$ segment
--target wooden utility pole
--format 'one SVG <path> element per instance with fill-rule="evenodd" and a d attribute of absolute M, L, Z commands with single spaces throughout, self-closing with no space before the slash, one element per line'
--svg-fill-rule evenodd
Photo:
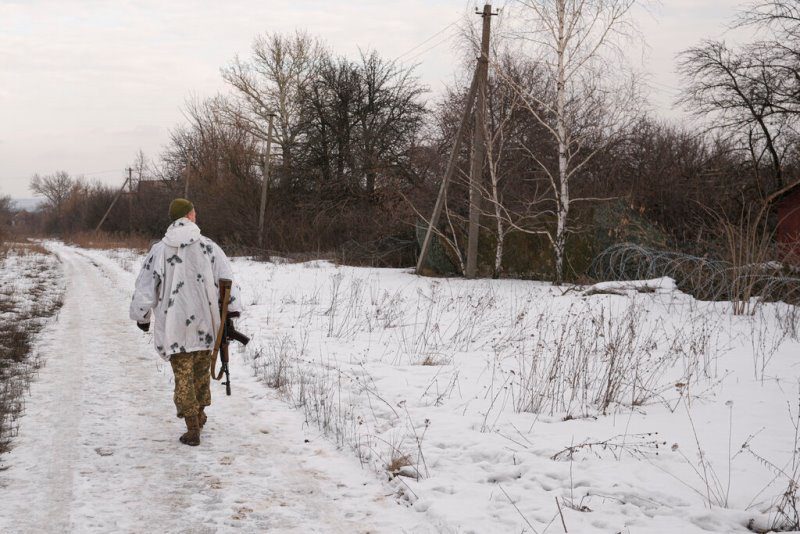
<path fill-rule="evenodd" d="M 416 273 L 420 274 L 426 260 L 432 238 L 434 227 L 438 226 L 438 221 L 443 207 L 447 189 L 450 181 L 455 171 L 461 146 L 464 131 L 467 127 L 471 114 L 476 92 L 477 84 L 477 73 L 475 73 L 466 99 L 464 112 L 460 123 L 457 132 L 444 177 L 441 184 L 439 192 L 423 243 L 416 267 Z"/>
<path fill-rule="evenodd" d="M 130 167 L 127 168 L 128 174 L 128 182 L 129 190 L 128 201 L 129 229 L 129 233 L 133 232 L 132 231 L 133 223 L 133 192 L 132 173 L 133 169 Z"/>
<path fill-rule="evenodd" d="M 104 222 L 123 192 L 128 183 L 131 179 L 132 169 L 128 168 L 127 170 L 129 171 L 128 176 L 122 186 L 118 191 L 109 207 L 103 216 L 95 229 L 95 234 L 99 231 L 103 223 Z"/>
<path fill-rule="evenodd" d="M 258 244 L 261 249 L 264 245 L 264 230 L 265 216 L 268 194 L 270 170 L 271 149 L 273 130 L 274 113 L 269 113 L 269 119 L 266 152 L 263 159 L 262 168 L 263 181 L 262 186 L 258 234 Z"/>
<path fill-rule="evenodd" d="M 486 148 L 485 126 L 486 122 L 486 97 L 488 77 L 488 64 L 491 27 L 492 9 L 491 4 L 486 4 L 481 12 L 476 11 L 483 19 L 481 50 L 476 72 L 477 84 L 477 96 L 473 135 L 473 147 L 470 174 L 470 202 L 467 258 L 465 274 L 466 278 L 475 278 L 477 273 L 478 253 L 483 177 Z"/>
<path fill-rule="evenodd" d="M 182 198 L 188 199 L 189 191 L 189 183 L 190 169 L 190 165 L 187 160 L 186 168 L 185 166 L 184 173 L 185 182 L 184 193 L 184 197 Z"/>
<path fill-rule="evenodd" d="M 486 111 L 486 88 L 488 77 L 488 65 L 491 16 L 495 15 L 490 4 L 486 4 L 482 12 L 475 12 L 483 16 L 483 28 L 481 54 L 466 98 L 464 112 L 458 128 L 446 170 L 422 246 L 416 269 L 417 274 L 420 274 L 427 258 L 434 230 L 438 223 L 449 183 L 455 171 L 460 152 L 463 134 L 468 125 L 477 95 L 478 101 L 475 119 L 475 130 L 473 136 L 474 151 L 471 162 L 470 185 L 470 222 L 467 264 L 465 275 L 469 278 L 474 277 L 477 269 L 477 251 L 481 193 L 480 184 L 485 156 L 485 139 L 484 134 Z"/>

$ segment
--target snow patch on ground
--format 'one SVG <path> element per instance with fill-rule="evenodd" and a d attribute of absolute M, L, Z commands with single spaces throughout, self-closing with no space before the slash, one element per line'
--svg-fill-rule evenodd
<path fill-rule="evenodd" d="M 641 293 L 667 293 L 678 290 L 674 279 L 667 277 L 662 277 L 649 280 L 619 281 L 602 282 L 593 285 L 587 288 L 583 291 L 584 294 L 619 293 L 634 291 Z"/>
<path fill-rule="evenodd" d="M 295 265 L 275 266 L 238 261 L 237 266 L 251 309 L 244 324 L 257 338 L 249 354 L 257 372 L 341 445 L 349 445 L 364 463 L 385 474 L 399 458 L 409 464 L 403 472 L 393 483 L 415 509 L 462 532 L 516 531 L 561 528 L 557 498 L 568 529 L 579 532 L 637 531 L 656 532 L 745 532 L 749 519 L 770 520 L 761 516 L 788 485 L 749 452 L 756 451 L 781 467 L 793 459 L 794 430 L 787 404 L 797 405 L 796 340 L 784 338 L 775 306 L 764 306 L 756 317 L 732 317 L 726 304 L 701 303 L 675 290 L 672 280 L 645 281 L 612 288 L 630 292 L 625 297 L 566 294 L 546 284 L 511 280 L 470 282 L 461 280 L 418 278 L 404 270 Z M 755 432 L 747 450 L 740 447 Z"/>
<path fill-rule="evenodd" d="M 337 450 L 251 376 L 241 363 L 233 368 L 233 397 L 227 397 L 217 383 L 212 391 L 214 399 L 200 447 L 191 448 L 178 443 L 182 422 L 175 417 L 170 369 L 156 356 L 150 335 L 142 334 L 127 317 L 134 276 L 124 265 L 125 254 L 109 254 L 52 244 L 50 248 L 61 259 L 68 284 L 60 319 L 42 332 L 37 348 L 46 364 L 32 385 L 24 423 L 13 450 L 0 459 L 0 532 L 215 532 L 237 530 L 244 532 L 393 532 L 430 533 L 442 530 L 421 516 L 397 505 L 391 491 L 363 470 L 354 458 Z"/>
<path fill-rule="evenodd" d="M 259 379 L 343 449 L 380 477 L 427 523 L 454 532 L 561 532 L 562 515 L 569 532 L 747 532 L 747 524 L 772 525 L 782 520 L 775 506 L 797 473 L 798 361 L 798 315 L 795 308 L 779 304 L 761 305 L 754 316 L 732 316 L 730 304 L 701 302 L 674 289 L 669 279 L 605 287 L 625 294 L 589 296 L 531 281 L 498 280 L 424 279 L 407 270 L 340 267 L 324 262 L 277 264 L 238 260 L 233 264 L 248 308 L 238 327 L 254 340 L 232 367 L 238 378 L 247 363 Z"/>
<path fill-rule="evenodd" d="M 57 257 L 40 249 L 37 244 L 8 244 L 8 252 L 0 258 L 0 290 L 4 297 L 4 307 L 0 311 L 0 320 L 15 320 L 20 317 L 31 316 L 34 308 L 52 308 L 62 297 L 64 290 L 63 274 Z"/>
<path fill-rule="evenodd" d="M 19 416 L 24 412 L 25 396 L 30 379 L 36 372 L 40 364 L 39 356 L 32 348 L 33 339 L 59 308 L 64 291 L 63 273 L 56 257 L 48 253 L 38 245 L 29 243 L 7 243 L 0 248 L 0 454 L 6 452 L 18 430 Z"/>

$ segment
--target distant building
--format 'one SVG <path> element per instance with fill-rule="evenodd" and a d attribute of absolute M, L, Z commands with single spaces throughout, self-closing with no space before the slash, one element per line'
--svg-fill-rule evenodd
<path fill-rule="evenodd" d="M 796 265 L 800 265 L 800 186 L 793 188 L 782 195 L 776 202 L 777 219 L 776 236 L 776 240 L 783 260 Z"/>

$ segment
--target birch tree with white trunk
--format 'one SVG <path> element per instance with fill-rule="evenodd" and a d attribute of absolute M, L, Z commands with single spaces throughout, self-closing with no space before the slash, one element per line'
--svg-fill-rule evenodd
<path fill-rule="evenodd" d="M 531 150 L 527 151 L 536 166 L 540 167 L 549 180 L 555 204 L 555 228 L 547 231 L 554 253 L 556 283 L 564 282 L 567 238 L 570 229 L 570 209 L 576 202 L 591 200 L 572 197 L 571 185 L 586 169 L 588 163 L 602 150 L 628 131 L 641 107 L 636 77 L 627 65 L 622 47 L 636 35 L 630 14 L 636 0 L 518 0 L 522 12 L 514 34 L 524 51 L 532 55 L 546 80 L 534 88 L 516 86 L 524 106 L 545 128 L 557 149 L 555 157 L 541 157 Z M 502 65 L 495 65 L 496 70 L 502 69 Z"/>

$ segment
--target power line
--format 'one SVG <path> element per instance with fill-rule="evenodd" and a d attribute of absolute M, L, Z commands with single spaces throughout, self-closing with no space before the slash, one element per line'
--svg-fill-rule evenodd
<path fill-rule="evenodd" d="M 412 62 L 426 54 L 432 50 L 451 40 L 453 38 L 450 36 L 446 38 L 429 47 L 414 55 L 407 59 L 408 62 Z"/>
<path fill-rule="evenodd" d="M 91 176 L 101 174 L 107 174 L 117 172 L 122 172 L 127 170 L 126 168 L 124 169 L 114 169 L 101 171 L 85 172 L 69 172 L 69 175 L 72 177 Z M 32 175 L 28 177 L 21 177 L 14 179 L 17 181 L 31 180 L 30 179 Z M 37 172 L 33 174 L 38 174 Z"/>
<path fill-rule="evenodd" d="M 69 172 L 70 175 L 75 177 L 80 176 L 88 176 L 102 174 L 106 174 L 114 172 L 122 172 L 127 170 L 127 167 L 122 169 L 113 169 L 100 171 L 84 172 Z"/>
<path fill-rule="evenodd" d="M 676 90 L 681 90 L 681 88 L 667 83 L 661 82 L 655 79 L 650 79 L 652 80 L 648 80 L 648 83 L 659 85 L 665 88 Z"/>
<path fill-rule="evenodd" d="M 682 89 L 678 87 L 663 83 L 653 80 L 649 80 L 645 82 L 645 86 L 656 91 L 664 93 L 671 93 L 676 95 L 681 93 Z"/>
<path fill-rule="evenodd" d="M 433 40 L 440 35 L 449 29 L 457 24 L 461 20 L 461 16 L 459 18 L 449 24 L 425 40 L 418 44 L 412 48 L 401 54 L 394 59 L 395 62 L 418 49 Z M 442 42 L 422 52 L 423 54 L 429 50 L 438 46 Z M 416 55 L 413 57 L 417 57 L 420 55 Z M 450 38 L 449 36 L 445 41 Z"/>
<path fill-rule="evenodd" d="M 110 170 L 98 171 L 91 172 L 87 172 L 71 173 L 73 174 L 81 176 L 87 176 L 101 174 L 105 174 L 113 172 L 121 172 L 127 170 L 125 169 L 114 169 Z"/>

